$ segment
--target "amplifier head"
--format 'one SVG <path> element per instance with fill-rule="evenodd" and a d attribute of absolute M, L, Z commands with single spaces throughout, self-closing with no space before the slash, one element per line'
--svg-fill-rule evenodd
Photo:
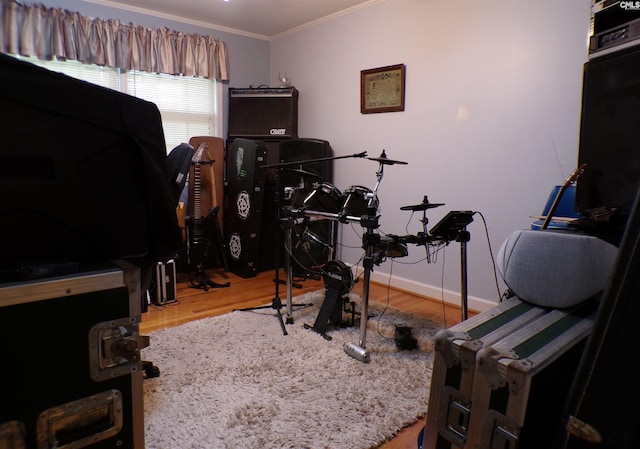
<path fill-rule="evenodd" d="M 298 91 L 292 87 L 287 88 L 267 88 L 247 89 L 229 88 L 229 115 L 228 138 L 233 139 L 239 137 L 254 139 L 275 139 L 294 138 L 298 136 Z"/>

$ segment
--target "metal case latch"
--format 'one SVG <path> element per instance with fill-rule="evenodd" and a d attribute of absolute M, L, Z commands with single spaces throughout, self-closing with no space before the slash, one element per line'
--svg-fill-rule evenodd
<path fill-rule="evenodd" d="M 142 367 L 140 352 L 142 348 L 149 346 L 149 336 L 139 336 L 137 316 L 119 319 L 95 324 L 89 332 L 90 369 L 91 377 L 94 381 L 102 381 L 137 371 Z"/>

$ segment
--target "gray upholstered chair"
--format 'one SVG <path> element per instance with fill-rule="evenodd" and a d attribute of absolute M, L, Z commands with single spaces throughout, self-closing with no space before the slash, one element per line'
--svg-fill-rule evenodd
<path fill-rule="evenodd" d="M 499 273 L 507 286 L 514 295 L 525 301 L 542 307 L 563 308 L 570 307 L 600 294 L 605 288 L 613 271 L 618 251 L 617 247 L 599 238 L 577 232 L 545 230 L 517 230 L 507 239 L 500 248 L 496 262 Z"/>

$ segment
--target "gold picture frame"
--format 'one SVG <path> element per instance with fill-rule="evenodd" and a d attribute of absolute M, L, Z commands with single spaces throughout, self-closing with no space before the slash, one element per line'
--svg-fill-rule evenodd
<path fill-rule="evenodd" d="M 404 111 L 405 107 L 405 88 L 406 68 L 404 64 L 397 64 L 388 66 L 370 69 L 361 71 L 361 114 L 389 112 Z"/>

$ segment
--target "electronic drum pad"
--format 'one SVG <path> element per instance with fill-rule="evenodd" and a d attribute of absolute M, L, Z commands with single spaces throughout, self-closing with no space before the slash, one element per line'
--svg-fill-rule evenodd
<path fill-rule="evenodd" d="M 353 288 L 355 284 L 352 271 L 344 262 L 337 260 L 328 261 L 324 266 L 324 281 L 326 289 L 334 289 L 338 291 L 340 295 L 348 294 Z"/>

